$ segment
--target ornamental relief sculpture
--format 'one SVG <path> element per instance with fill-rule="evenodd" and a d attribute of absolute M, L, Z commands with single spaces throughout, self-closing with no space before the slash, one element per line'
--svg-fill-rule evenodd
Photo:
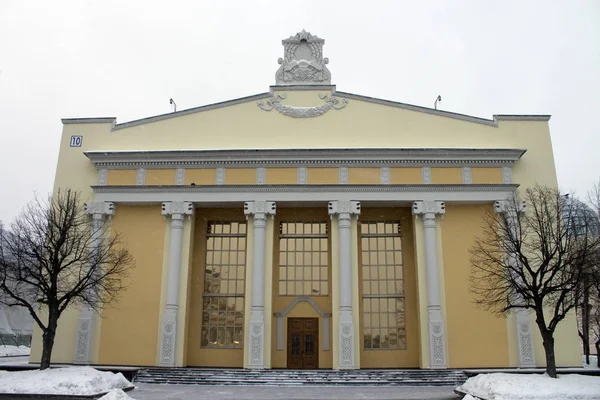
<path fill-rule="evenodd" d="M 276 85 L 282 85 L 305 84 L 331 84 L 331 75 L 326 66 L 330 60 L 323 58 L 323 50 L 324 40 L 303 30 L 295 35 L 283 40 L 284 50 L 284 58 L 279 58 L 277 62 L 281 65 L 276 74 Z"/>
<path fill-rule="evenodd" d="M 257 104 L 263 111 L 270 111 L 275 108 L 281 114 L 294 118 L 310 118 L 317 117 L 324 114 L 331 109 L 339 110 L 343 108 L 348 104 L 348 100 L 326 95 L 319 94 L 319 99 L 324 100 L 324 104 L 320 106 L 310 107 L 298 107 L 281 104 L 281 100 L 285 99 L 288 96 L 285 94 L 279 94 L 264 101 L 257 102 Z"/>

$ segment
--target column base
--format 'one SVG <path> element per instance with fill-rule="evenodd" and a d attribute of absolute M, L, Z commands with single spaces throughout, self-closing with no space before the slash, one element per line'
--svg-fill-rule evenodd
<path fill-rule="evenodd" d="M 264 311 L 251 311 L 250 326 L 248 349 L 248 369 L 264 369 Z"/>
<path fill-rule="evenodd" d="M 531 321 L 528 313 L 523 310 L 518 310 L 516 313 L 516 330 L 518 350 L 518 368 L 535 368 L 536 364 L 534 352 L 533 334 L 532 333 Z"/>
<path fill-rule="evenodd" d="M 91 347 L 95 325 L 96 312 L 89 307 L 84 306 L 81 310 L 78 319 L 77 335 L 76 342 L 75 357 L 73 363 L 76 364 L 92 364 L 92 360 L 91 358 L 92 354 Z"/>
<path fill-rule="evenodd" d="M 176 367 L 176 350 L 177 324 L 178 308 L 176 305 L 175 308 L 168 308 L 164 311 L 161 323 L 160 354 L 160 358 L 159 365 L 163 367 Z"/>
<path fill-rule="evenodd" d="M 447 364 L 445 351 L 445 326 L 442 314 L 440 310 L 428 310 L 429 330 L 429 347 L 430 369 L 447 369 Z"/>
<path fill-rule="evenodd" d="M 352 311 L 344 310 L 340 311 L 339 334 L 339 369 L 356 369 L 355 365 L 354 342 L 354 325 L 352 315 Z"/>

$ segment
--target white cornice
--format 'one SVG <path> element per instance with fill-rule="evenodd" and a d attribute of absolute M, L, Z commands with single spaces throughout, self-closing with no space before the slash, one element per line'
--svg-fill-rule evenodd
<path fill-rule="evenodd" d="M 113 124 L 112 130 L 118 130 L 196 113 L 269 98 L 276 92 L 310 90 L 331 91 L 331 94 L 341 98 L 350 99 L 393 107 L 475 123 L 496 127 L 498 126 L 498 121 L 549 121 L 551 115 L 494 115 L 492 120 L 468 115 L 433 109 L 425 107 L 376 98 L 344 92 L 336 91 L 336 85 L 276 85 L 270 87 L 270 92 L 258 94 L 222 102 L 210 104 L 176 112 L 154 116 L 118 124 L 115 117 L 101 118 L 68 118 L 62 119 L 63 124 L 76 124 L 109 123 Z"/>
<path fill-rule="evenodd" d="M 84 154 L 89 158 L 97 169 L 175 168 L 260 167 L 273 167 L 284 166 L 288 167 L 351 166 L 389 167 L 394 166 L 448 166 L 452 165 L 463 166 L 504 166 L 513 164 L 525 153 L 525 149 L 413 148 L 385 149 L 380 148 L 359 148 L 355 149 L 288 149 L 216 150 L 112 151 L 88 151 Z"/>
<path fill-rule="evenodd" d="M 155 203 L 167 201 L 189 201 L 197 203 L 211 203 L 218 204 L 247 202 L 245 201 L 325 202 L 336 200 L 350 200 L 374 202 L 411 202 L 417 200 L 431 201 L 490 202 L 507 198 L 520 186 L 516 184 L 482 185 L 432 185 L 220 185 L 196 186 L 91 186 L 95 193 L 95 201 L 107 201 L 131 203 Z"/>

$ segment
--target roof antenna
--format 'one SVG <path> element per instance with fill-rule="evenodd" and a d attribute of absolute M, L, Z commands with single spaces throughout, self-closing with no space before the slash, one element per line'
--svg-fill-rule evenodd
<path fill-rule="evenodd" d="M 437 105 L 438 101 L 441 102 L 442 100 L 441 95 L 438 95 L 434 103 L 434 107 L 437 111 Z"/>
<path fill-rule="evenodd" d="M 177 110 L 177 106 L 174 100 L 172 99 L 174 98 L 170 98 L 169 102 L 172 106 L 173 104 L 173 112 L 176 112 Z"/>

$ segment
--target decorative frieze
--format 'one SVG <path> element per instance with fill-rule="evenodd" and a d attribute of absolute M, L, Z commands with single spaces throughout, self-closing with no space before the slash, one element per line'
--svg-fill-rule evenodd
<path fill-rule="evenodd" d="M 108 171 L 106 168 L 102 168 L 98 170 L 98 185 L 107 185 Z"/>
<path fill-rule="evenodd" d="M 298 168 L 297 169 L 297 175 L 298 179 L 297 183 L 300 184 L 307 184 L 307 168 L 305 167 L 300 167 Z"/>
<path fill-rule="evenodd" d="M 216 168 L 216 185 L 224 185 L 225 183 L 225 168 L 219 167 L 220 168 Z"/>
<path fill-rule="evenodd" d="M 463 167 L 462 170 L 462 183 L 465 184 L 472 184 L 472 174 L 471 167 Z"/>
<path fill-rule="evenodd" d="M 259 167 L 261 168 L 256 168 L 256 183 L 259 184 L 266 184 L 266 168 Z"/>
<path fill-rule="evenodd" d="M 429 167 L 422 167 L 422 184 L 430 184 L 432 183 L 431 172 L 431 168 Z"/>
<path fill-rule="evenodd" d="M 146 175 L 146 169 L 144 168 L 138 168 L 136 172 L 136 185 L 145 185 Z"/>
<path fill-rule="evenodd" d="M 439 280 L 437 252 L 436 225 L 436 215 L 443 215 L 445 212 L 445 203 L 440 201 L 414 201 L 412 211 L 413 215 L 421 216 L 423 220 L 423 224 L 425 255 L 428 309 L 428 320 L 429 358 L 430 368 L 447 368 L 446 353 L 445 325 L 441 309 L 441 298 Z"/>
<path fill-rule="evenodd" d="M 185 169 L 183 168 L 178 168 L 176 169 L 175 184 L 178 185 L 184 185 L 185 179 Z"/>
<path fill-rule="evenodd" d="M 348 172 L 348 168 L 346 167 L 341 167 L 338 169 L 339 173 L 339 184 L 347 184 L 349 183 Z"/>
<path fill-rule="evenodd" d="M 348 104 L 348 100 L 326 95 L 318 94 L 319 98 L 325 101 L 323 105 L 312 107 L 299 107 L 281 104 L 281 101 L 287 97 L 285 93 L 281 93 L 268 99 L 259 101 L 257 103 L 258 107 L 265 111 L 270 111 L 274 109 L 283 115 L 295 118 L 311 118 L 323 115 L 331 109 L 340 110 L 344 108 Z"/>
<path fill-rule="evenodd" d="M 390 168 L 388 167 L 381 167 L 380 170 L 380 180 L 381 184 L 387 185 L 390 184 Z"/>
<path fill-rule="evenodd" d="M 512 167 L 502 167 L 502 183 L 505 184 L 511 184 L 512 182 Z"/>

